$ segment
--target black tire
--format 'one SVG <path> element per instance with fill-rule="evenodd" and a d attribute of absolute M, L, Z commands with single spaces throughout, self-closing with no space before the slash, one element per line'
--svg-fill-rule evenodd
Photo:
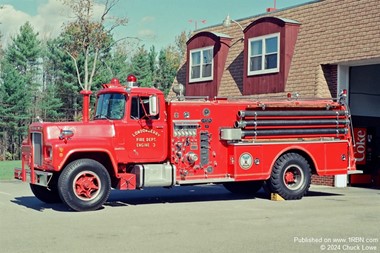
<path fill-rule="evenodd" d="M 95 160 L 87 159 L 79 159 L 68 164 L 62 172 L 58 181 L 58 191 L 62 201 L 75 211 L 90 211 L 99 209 L 105 202 L 109 196 L 111 188 L 111 181 L 108 173 L 104 166 Z"/>
<path fill-rule="evenodd" d="M 38 198 L 40 201 L 51 204 L 54 203 L 61 203 L 62 201 L 59 195 L 57 188 L 53 186 L 49 188 L 43 186 L 32 184 L 30 184 L 31 191 L 33 192 L 34 196 Z"/>
<path fill-rule="evenodd" d="M 269 188 L 272 193 L 277 193 L 283 198 L 287 200 L 292 200 L 301 199 L 307 192 L 310 186 L 311 180 L 311 171 L 310 166 L 308 162 L 302 155 L 295 153 L 286 153 L 279 157 L 275 163 L 270 178 L 267 182 Z"/>
<path fill-rule="evenodd" d="M 232 193 L 239 194 L 250 195 L 254 195 L 262 188 L 264 181 L 260 180 L 261 181 L 250 181 L 236 182 L 232 182 L 224 183 L 223 185 L 226 189 Z"/>

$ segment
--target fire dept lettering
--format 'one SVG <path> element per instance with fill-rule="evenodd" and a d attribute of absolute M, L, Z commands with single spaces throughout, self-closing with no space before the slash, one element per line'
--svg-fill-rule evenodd
<path fill-rule="evenodd" d="M 136 147 L 139 148 L 145 148 L 156 147 L 156 138 L 142 138 L 138 137 L 137 139 L 136 137 Z"/>
<path fill-rule="evenodd" d="M 140 136 L 144 134 L 145 135 L 147 134 L 155 136 L 160 137 L 160 133 L 152 129 L 140 129 L 131 134 L 135 139 L 136 147 L 139 148 L 155 148 L 156 146 L 157 141 L 156 137 L 152 137 Z"/>

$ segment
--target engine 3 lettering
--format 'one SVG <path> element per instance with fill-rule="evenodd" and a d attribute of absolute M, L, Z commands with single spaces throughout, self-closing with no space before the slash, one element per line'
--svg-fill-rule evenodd
<path fill-rule="evenodd" d="M 156 141 L 157 141 L 155 137 L 136 137 L 136 147 L 139 148 L 145 148 L 156 147 Z"/>

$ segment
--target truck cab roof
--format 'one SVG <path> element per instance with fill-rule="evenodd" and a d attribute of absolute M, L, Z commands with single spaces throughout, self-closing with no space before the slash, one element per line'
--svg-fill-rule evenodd
<path fill-rule="evenodd" d="M 131 86 L 133 85 L 128 84 L 124 85 L 119 82 L 119 79 L 115 78 L 114 78 L 107 84 L 102 84 L 103 88 L 97 92 L 97 95 L 99 95 L 107 93 L 119 93 L 135 95 L 151 95 L 149 94 L 163 95 L 162 91 L 155 88 L 144 87 L 140 87 L 136 85 Z"/>

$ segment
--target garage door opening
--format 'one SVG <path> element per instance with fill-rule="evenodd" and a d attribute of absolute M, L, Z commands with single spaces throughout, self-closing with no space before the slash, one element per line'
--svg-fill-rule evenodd
<path fill-rule="evenodd" d="M 356 66 L 349 67 L 349 84 L 350 90 L 349 99 L 355 135 L 356 145 L 355 150 L 357 161 L 357 169 L 363 171 L 363 174 L 350 175 L 349 181 L 350 185 L 365 186 L 380 186 L 380 73 L 380 64 L 372 64 L 374 65 Z"/>

